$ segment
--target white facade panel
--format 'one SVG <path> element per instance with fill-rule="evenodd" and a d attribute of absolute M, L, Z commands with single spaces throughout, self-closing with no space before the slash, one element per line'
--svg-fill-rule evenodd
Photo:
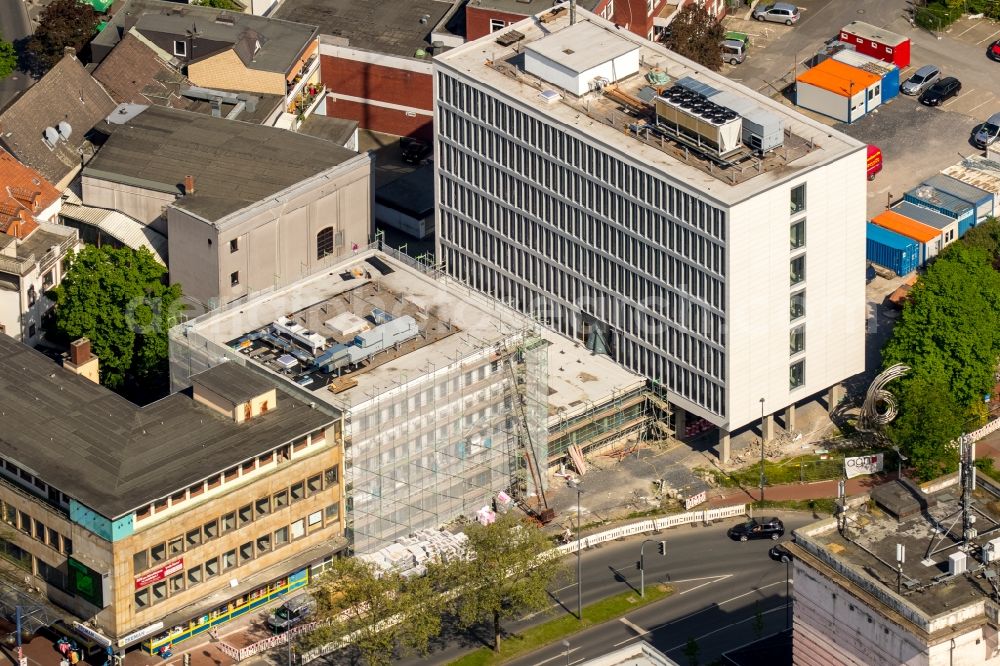
<path fill-rule="evenodd" d="M 533 74 L 557 87 L 579 96 L 589 91 L 594 80 L 601 77 L 613 82 L 639 71 L 640 50 L 636 49 L 598 65 L 578 72 L 542 55 L 529 50 L 525 50 L 525 69 Z"/>
<path fill-rule="evenodd" d="M 814 111 L 843 122 L 849 122 L 849 101 L 847 97 L 814 85 L 799 81 L 796 85 L 796 104 L 800 107 Z M 864 115 L 864 93 L 855 96 L 855 102 L 860 98 L 860 115 Z M 854 117 L 860 117 L 856 113 Z"/>

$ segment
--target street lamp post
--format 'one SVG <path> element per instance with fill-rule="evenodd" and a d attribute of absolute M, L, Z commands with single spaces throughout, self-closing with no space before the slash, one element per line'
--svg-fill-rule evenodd
<path fill-rule="evenodd" d="M 761 450 L 760 473 L 760 501 L 764 501 L 765 471 L 765 437 L 764 408 L 765 398 L 761 397 L 759 400 L 761 407 Z"/>
<path fill-rule="evenodd" d="M 566 659 L 566 665 L 569 666 L 570 644 L 568 640 L 562 640 L 562 644 L 564 648 L 564 655 Z"/>
<path fill-rule="evenodd" d="M 577 593 L 577 616 L 578 620 L 582 621 L 582 574 L 581 553 L 582 549 L 581 520 L 580 498 L 583 491 L 579 486 L 579 484 L 575 479 L 571 479 L 570 482 L 571 487 L 576 490 L 577 496 Z"/>
<path fill-rule="evenodd" d="M 905 456 L 904 456 L 898 446 L 894 446 L 893 449 L 897 455 L 898 467 L 897 476 L 897 480 L 902 480 L 902 463 L 909 459 Z"/>

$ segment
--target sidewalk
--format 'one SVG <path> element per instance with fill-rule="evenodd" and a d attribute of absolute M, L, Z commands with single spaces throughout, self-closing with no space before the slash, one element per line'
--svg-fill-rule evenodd
<path fill-rule="evenodd" d="M 839 479 L 815 482 L 765 486 L 764 498 L 768 501 L 796 501 L 816 499 L 833 499 L 837 498 Z M 760 500 L 760 489 L 718 488 L 711 491 L 714 495 L 709 498 L 707 508 L 716 508 L 733 504 L 754 502 Z M 889 472 L 884 479 L 874 476 L 864 476 L 847 480 L 845 493 L 849 496 L 867 492 L 877 485 L 896 479 L 896 472 Z"/>

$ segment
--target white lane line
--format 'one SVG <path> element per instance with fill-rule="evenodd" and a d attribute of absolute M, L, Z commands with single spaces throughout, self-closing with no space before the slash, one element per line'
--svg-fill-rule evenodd
<path fill-rule="evenodd" d="M 962 94 L 960 94 L 945 103 L 940 105 L 942 109 L 943 108 L 947 107 L 964 98 L 976 89 L 971 89 Z"/>
<path fill-rule="evenodd" d="M 993 40 L 993 39 L 996 35 L 1000 34 L 1000 30 L 998 30 L 993 33 L 985 38 L 975 43 L 977 44 L 981 44 L 988 41 Z"/>
<path fill-rule="evenodd" d="M 969 27 L 954 37 L 960 37 L 976 27 L 979 27 L 980 24 L 977 22 L 972 22 Z"/>
<path fill-rule="evenodd" d="M 722 579 L 733 576 L 735 574 L 722 574 L 724 575 L 719 575 L 700 577 L 686 579 L 666 581 L 670 584 L 674 584 L 686 582 L 694 582 L 707 580 L 711 580 Z"/>
<path fill-rule="evenodd" d="M 756 619 L 754 615 L 745 619 L 719 628 L 695 638 L 696 642 L 719 632 Z M 763 616 L 772 613 L 785 610 L 788 604 L 783 604 L 781 606 L 761 612 L 760 615 Z M 672 647 L 664 651 L 666 653 L 685 647 L 688 643 L 686 642 Z"/>
<path fill-rule="evenodd" d="M 989 98 L 989 99 L 968 110 L 966 113 L 970 114 L 977 109 L 987 104 L 993 103 L 995 100 L 991 98 Z"/>
<path fill-rule="evenodd" d="M 565 650 L 559 654 L 539 662 L 537 662 L 536 666 L 541 666 L 546 663 L 551 662 L 557 659 L 565 659 L 569 655 L 574 652 L 580 649 L 582 649 L 580 647 L 572 648 Z"/>
<path fill-rule="evenodd" d="M 643 635 L 649 632 L 641 627 L 632 622 L 623 616 L 620 620 L 624 625 L 633 631 L 638 635 Z"/>
<path fill-rule="evenodd" d="M 729 574 L 721 576 L 715 577 L 714 579 L 700 584 L 691 588 L 685 590 L 677 594 L 682 595 L 719 581 L 724 580 L 728 578 L 733 576 L 735 574 Z"/>

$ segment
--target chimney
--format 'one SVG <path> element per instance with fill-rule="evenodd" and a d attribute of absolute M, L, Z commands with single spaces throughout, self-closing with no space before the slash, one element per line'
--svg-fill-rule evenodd
<path fill-rule="evenodd" d="M 64 56 L 69 57 L 76 59 L 76 49 L 72 46 L 64 46 Z"/>
<path fill-rule="evenodd" d="M 195 193 L 195 181 L 193 175 L 186 175 L 184 179 L 184 185 L 185 195 L 191 195 Z"/>
<path fill-rule="evenodd" d="M 63 367 L 73 373 L 84 377 L 96 383 L 99 383 L 99 359 L 91 353 L 91 347 L 89 338 L 81 338 L 71 343 L 69 354 L 63 356 Z"/>

